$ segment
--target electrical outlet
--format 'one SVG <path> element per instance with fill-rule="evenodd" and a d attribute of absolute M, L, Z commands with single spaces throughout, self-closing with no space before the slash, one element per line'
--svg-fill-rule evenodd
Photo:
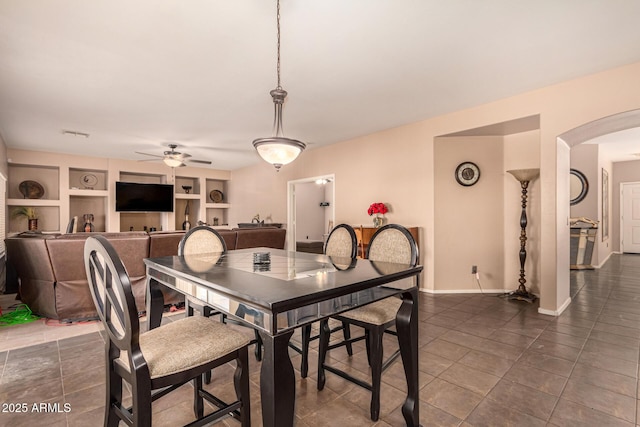
<path fill-rule="evenodd" d="M 471 274 L 477 274 L 478 270 L 476 265 L 472 265 L 471 270 Z"/>

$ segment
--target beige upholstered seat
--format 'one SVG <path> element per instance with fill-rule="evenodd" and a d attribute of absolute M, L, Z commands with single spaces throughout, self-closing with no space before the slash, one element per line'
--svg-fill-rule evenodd
<path fill-rule="evenodd" d="M 416 261 L 411 258 L 416 256 L 415 250 L 412 246 L 411 242 L 406 236 L 401 229 L 389 228 L 376 235 L 375 244 L 370 244 L 368 248 L 368 254 L 367 258 L 371 261 L 380 261 L 392 263 L 407 264 L 415 264 Z M 400 300 L 396 298 L 388 298 L 365 306 L 354 309 L 342 314 L 343 317 L 350 319 L 377 325 L 381 325 L 395 321 L 395 316 L 401 304 Z"/>
<path fill-rule="evenodd" d="M 152 402 L 192 380 L 194 387 L 194 413 L 199 425 L 214 423 L 230 415 L 239 419 L 243 427 L 250 427 L 250 410 L 248 366 L 248 338 L 225 325 L 204 317 L 190 317 L 178 320 L 144 333 L 140 333 L 140 326 L 129 277 L 121 260 L 108 240 L 103 235 L 87 238 L 84 248 L 84 262 L 92 298 L 108 336 L 105 348 L 107 358 L 105 416 L 104 426 L 115 427 L 122 421 L 131 426 L 152 426 Z M 231 361 L 236 361 L 234 380 L 237 400 L 228 405 L 202 388 L 202 374 Z M 131 385 L 132 405 L 129 409 L 122 404 L 123 380 Z M 204 398 L 219 409 L 204 417 Z"/>
<path fill-rule="evenodd" d="M 396 314 L 402 303 L 399 298 L 390 298 L 392 297 L 372 303 L 366 306 L 351 310 L 342 314 L 342 317 L 355 321 L 364 322 L 376 325 L 382 325 L 395 320 Z"/>
<path fill-rule="evenodd" d="M 371 419 L 376 422 L 379 418 L 380 406 L 381 374 L 400 355 L 398 350 L 383 363 L 383 336 L 385 332 L 395 335 L 395 331 L 388 329 L 394 326 L 397 313 L 403 301 L 396 297 L 389 297 L 349 311 L 333 317 L 337 320 L 342 321 L 347 332 L 350 324 L 364 328 L 365 332 L 364 336 L 349 338 L 341 342 L 329 345 L 331 332 L 328 326 L 328 320 L 321 320 L 317 388 L 323 390 L 326 381 L 325 370 L 338 375 L 372 392 L 370 408 Z M 382 271 L 386 268 L 394 270 L 397 264 L 416 266 L 418 258 L 418 252 L 416 243 L 409 231 L 404 227 L 394 224 L 389 224 L 379 229 L 373 236 L 368 247 L 367 257 L 374 266 Z M 350 346 L 353 342 L 366 339 L 368 360 L 371 370 L 371 385 L 325 362 L 328 351 L 341 346 Z"/>
<path fill-rule="evenodd" d="M 246 335 L 237 332 L 223 324 L 205 317 L 198 316 L 184 318 L 139 335 L 140 349 L 149 369 L 151 379 L 174 374 L 211 362 L 225 355 L 248 345 L 250 341 Z M 122 364 L 129 371 L 128 355 L 122 352 L 118 362 Z M 169 352 L 166 344 L 171 342 Z"/>

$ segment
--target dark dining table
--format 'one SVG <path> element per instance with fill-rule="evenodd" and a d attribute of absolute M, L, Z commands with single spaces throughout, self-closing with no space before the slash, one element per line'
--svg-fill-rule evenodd
<path fill-rule="evenodd" d="M 396 318 L 396 330 L 407 383 L 407 397 L 401 410 L 408 426 L 419 426 L 418 371 L 418 282 L 422 267 L 363 259 L 335 258 L 320 254 L 293 252 L 268 248 L 253 248 L 219 253 L 151 258 L 145 259 L 147 274 L 147 300 L 148 328 L 160 326 L 164 303 L 161 287 L 163 285 L 199 300 L 258 330 L 264 347 L 260 378 L 263 425 L 267 427 L 293 426 L 295 402 L 295 375 L 288 351 L 289 340 L 296 328 L 387 297 L 398 295 L 403 301 Z"/>

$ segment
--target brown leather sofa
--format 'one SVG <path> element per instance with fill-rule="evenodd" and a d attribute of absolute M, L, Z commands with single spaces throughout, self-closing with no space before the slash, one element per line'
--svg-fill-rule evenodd
<path fill-rule="evenodd" d="M 84 242 L 89 235 L 99 234 L 105 236 L 112 244 L 120 256 L 130 277 L 137 307 L 140 312 L 145 311 L 146 281 L 146 271 L 143 258 L 175 255 L 184 231 L 163 232 L 80 233 L 55 235 L 35 234 L 26 233 L 6 239 L 8 262 L 12 264 L 19 279 L 19 297 L 37 315 L 62 321 L 72 321 L 97 318 L 97 316 L 88 285 L 83 258 Z M 219 230 L 229 250 L 262 246 L 283 249 L 285 244 L 286 229 Z M 165 300 L 166 304 L 182 302 L 183 298 L 179 293 L 166 289 Z"/>

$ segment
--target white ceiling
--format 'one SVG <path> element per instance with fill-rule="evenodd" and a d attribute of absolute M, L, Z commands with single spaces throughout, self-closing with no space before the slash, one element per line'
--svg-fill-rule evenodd
<path fill-rule="evenodd" d="M 160 154 L 171 141 L 196 158 L 212 160 L 214 169 L 236 169 L 259 161 L 251 143 L 254 138 L 272 135 L 273 107 L 269 91 L 276 86 L 275 0 L 0 0 L 0 133 L 9 147 L 141 160 L 135 151 Z M 320 1 L 282 0 L 282 87 L 290 93 L 284 108 L 284 135 L 312 144 L 309 149 L 487 102 L 640 60 L 640 1 L 634 0 L 324 0 Z M 63 129 L 91 134 L 89 139 L 62 134 Z"/>
<path fill-rule="evenodd" d="M 599 144 L 599 153 L 604 158 L 613 162 L 640 160 L 640 128 L 633 128 L 625 130 L 611 133 L 586 141 L 585 144 Z"/>

